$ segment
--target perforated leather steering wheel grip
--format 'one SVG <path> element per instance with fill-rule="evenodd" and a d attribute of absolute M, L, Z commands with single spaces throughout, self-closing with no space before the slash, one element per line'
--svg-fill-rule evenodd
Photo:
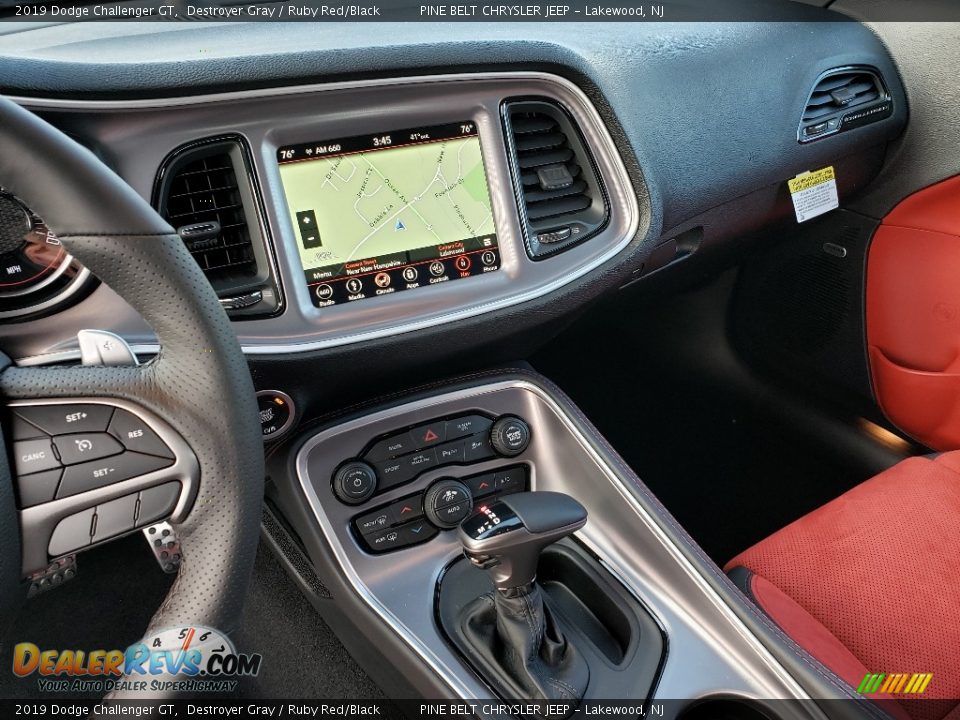
<path fill-rule="evenodd" d="M 155 332 L 162 349 L 156 358 L 138 367 L 85 367 L 7 368 L 0 376 L 0 393 L 8 399 L 94 397 L 121 398 L 150 409 L 179 432 L 195 453 L 200 469 L 197 498 L 186 520 L 177 527 L 184 556 L 178 578 L 151 622 L 149 631 L 202 624 L 230 633 L 238 628 L 257 545 L 263 492 L 264 460 L 254 389 L 243 353 L 214 291 L 174 230 L 134 191 L 93 154 L 55 128 L 7 99 L 0 97 L 0 185 L 16 195 L 43 218 L 68 250 L 83 264 L 138 311 Z M 17 527 L 8 496 L 9 481 L 0 474 L 4 487 L 0 495 L 0 526 Z M 0 562 L 1 579 L 9 579 L 5 560 Z"/>

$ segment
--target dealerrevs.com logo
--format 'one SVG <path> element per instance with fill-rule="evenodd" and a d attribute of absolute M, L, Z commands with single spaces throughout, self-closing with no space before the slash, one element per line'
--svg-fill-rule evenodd
<path fill-rule="evenodd" d="M 168 629 L 147 637 L 124 650 L 109 650 L 41 649 L 35 643 L 23 642 L 14 646 L 13 673 L 19 677 L 37 676 L 39 690 L 46 692 L 104 692 L 115 691 L 234 692 L 240 678 L 257 676 L 263 657 L 259 654 L 238 653 L 229 638 L 218 630 L 201 626 Z"/>

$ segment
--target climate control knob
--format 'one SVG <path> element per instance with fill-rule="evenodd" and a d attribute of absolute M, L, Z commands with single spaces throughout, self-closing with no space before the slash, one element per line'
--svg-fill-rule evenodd
<path fill-rule="evenodd" d="M 443 479 L 431 486 L 427 491 L 424 497 L 424 512 L 429 521 L 436 526 L 445 529 L 457 527 L 471 512 L 473 504 L 471 492 L 463 483 L 453 479 Z"/>
<path fill-rule="evenodd" d="M 347 504 L 354 505 L 364 502 L 376 491 L 377 477 L 375 471 L 369 464 L 359 461 L 351 461 L 340 467 L 334 475 L 333 484 L 334 492 L 338 499 Z"/>
<path fill-rule="evenodd" d="M 491 429 L 491 444 L 495 451 L 502 456 L 509 457 L 517 456 L 526 450 L 530 443 L 531 433 L 529 426 L 520 418 L 513 416 L 502 416 L 494 423 Z"/>

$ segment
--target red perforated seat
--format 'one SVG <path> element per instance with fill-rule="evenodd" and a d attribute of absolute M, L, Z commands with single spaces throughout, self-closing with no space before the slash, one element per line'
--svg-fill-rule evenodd
<path fill-rule="evenodd" d="M 916 457 L 904 461 L 791 524 L 732 559 L 724 569 L 795 642 L 857 690 L 867 673 L 932 673 L 922 696 L 902 693 L 908 682 L 889 684 L 887 692 L 870 695 L 901 700 L 897 710 L 917 720 L 960 720 L 960 531 L 960 451 L 932 459 Z M 889 693 L 899 685 L 900 693 Z"/>

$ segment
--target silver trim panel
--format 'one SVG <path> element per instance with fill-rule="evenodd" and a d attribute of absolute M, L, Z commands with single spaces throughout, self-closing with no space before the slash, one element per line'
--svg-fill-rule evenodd
<path fill-rule="evenodd" d="M 115 101 L 94 101 L 15 98 L 89 144 L 107 149 L 119 174 L 147 199 L 151 196 L 156 169 L 171 150 L 199 138 L 229 133 L 242 135 L 251 148 L 255 174 L 260 185 L 280 278 L 286 291 L 287 307 L 279 317 L 242 321 L 233 325 L 247 354 L 278 354 L 310 351 L 388 337 L 444 325 L 530 301 L 569 285 L 624 251 L 646 220 L 631 180 L 603 120 L 587 96 L 571 81 L 540 71 L 416 77 L 267 89 L 170 99 Z M 500 271 L 425 288 L 321 309 L 311 304 L 296 250 L 297 237 L 289 219 L 275 159 L 276 148 L 283 144 L 469 118 L 478 123 L 502 257 Z M 512 97 L 539 97 L 558 103 L 577 122 L 601 174 L 610 206 L 610 222 L 596 237 L 553 257 L 533 262 L 525 252 L 499 107 Z M 20 335 L 0 326 L 0 339 L 12 354 L 31 364 L 42 364 L 42 356 L 53 353 L 62 360 L 73 347 L 64 338 L 73 335 L 71 307 L 50 328 L 65 335 L 34 334 L 30 341 L 18 342 Z M 155 352 L 155 339 L 127 305 L 112 305 L 99 310 L 113 321 L 130 344 Z M 96 294 L 80 305 L 114 300 L 109 296 Z"/>
<path fill-rule="evenodd" d="M 339 463 L 360 451 L 375 436 L 439 417 L 477 411 L 492 415 L 515 414 L 525 418 L 535 430 L 529 449 L 508 463 L 525 462 L 531 467 L 531 489 L 568 492 L 586 506 L 591 518 L 577 536 L 657 618 L 667 634 L 669 650 L 654 698 L 697 698 L 718 693 L 760 698 L 807 698 L 806 693 L 734 613 L 637 499 L 635 487 L 608 464 L 554 398 L 535 384 L 517 380 L 451 392 L 371 414 L 325 430 L 308 440 L 296 455 L 297 477 L 337 564 L 359 598 L 441 678 L 455 696 L 467 699 L 490 698 L 490 691 L 440 635 L 433 617 L 433 593 L 443 569 L 463 553 L 454 532 L 446 531 L 426 544 L 374 557 L 360 549 L 350 532 L 349 519 L 363 511 L 337 502 L 329 478 Z M 492 469 L 506 463 L 494 460 L 466 467 L 448 467 L 431 470 L 412 483 L 393 489 L 377 497 L 377 502 L 389 502 L 428 486 L 439 477 L 461 477 Z"/>

